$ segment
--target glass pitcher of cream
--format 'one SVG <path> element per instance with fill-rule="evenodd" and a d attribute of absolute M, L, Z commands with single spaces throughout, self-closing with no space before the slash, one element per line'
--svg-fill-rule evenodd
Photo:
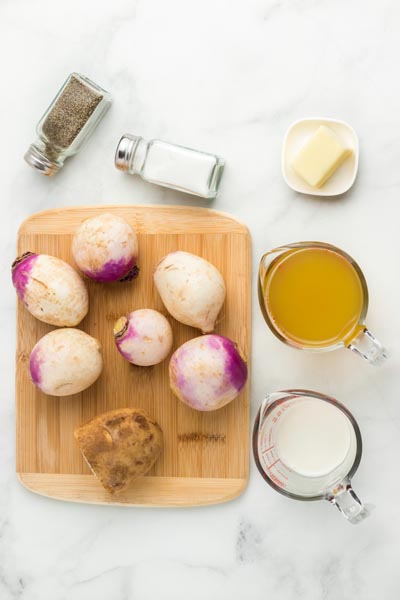
<path fill-rule="evenodd" d="M 368 290 L 364 275 L 355 260 L 337 247 L 325 243 L 315 242 L 298 242 L 272 250 L 264 255 L 260 261 L 258 284 L 259 303 L 264 317 L 272 332 L 282 341 L 296 348 L 317 352 L 334 350 L 343 347 L 348 348 L 372 364 L 380 364 L 387 356 L 387 351 L 369 330 L 364 323 L 368 306 Z"/>
<path fill-rule="evenodd" d="M 354 418 L 346 408 L 334 399 L 316 392 L 304 390 L 286 390 L 269 394 L 264 400 L 256 417 L 253 433 L 253 450 L 255 462 L 262 476 L 273 489 L 290 498 L 307 501 L 325 499 L 337 507 L 344 517 L 352 523 L 357 523 L 368 516 L 368 512 L 352 488 L 351 479 L 359 465 L 362 452 L 362 442 L 359 428 Z"/>

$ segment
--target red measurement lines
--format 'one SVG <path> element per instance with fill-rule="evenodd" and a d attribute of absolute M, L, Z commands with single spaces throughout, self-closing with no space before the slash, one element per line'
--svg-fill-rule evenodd
<path fill-rule="evenodd" d="M 266 468 L 269 470 L 277 464 L 280 460 L 278 457 L 272 464 L 266 465 Z M 267 448 L 262 451 L 262 455 L 266 454 L 270 451 L 276 446 L 273 445 Z"/>

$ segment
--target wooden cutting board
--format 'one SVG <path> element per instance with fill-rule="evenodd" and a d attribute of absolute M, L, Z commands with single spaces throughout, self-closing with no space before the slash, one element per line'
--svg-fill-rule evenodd
<path fill-rule="evenodd" d="M 180 324 L 167 314 L 152 282 L 152 269 L 166 253 L 178 249 L 198 254 L 217 266 L 223 275 L 227 286 L 227 298 L 219 317 L 216 331 L 235 340 L 246 356 L 250 354 L 251 290 L 251 253 L 249 232 L 245 226 L 226 214 L 202 208 L 115 205 L 59 209 L 34 214 L 21 225 L 18 240 L 18 255 L 30 251 L 58 256 L 72 264 L 71 245 L 72 235 L 81 221 L 107 210 L 123 217 L 138 231 L 140 276 L 134 281 L 127 283 L 100 284 L 87 280 L 90 300 L 89 313 L 79 327 L 101 341 L 105 367 L 98 381 L 81 394 L 60 398 L 43 395 L 30 381 L 28 365 L 30 351 L 38 339 L 54 328 L 34 319 L 19 301 L 17 312 L 16 406 L 17 426 L 17 473 L 20 480 L 28 489 L 46 496 L 71 501 L 111 504 L 160 506 L 182 506 L 212 504 L 232 499 L 241 493 L 247 484 L 249 464 L 249 383 L 231 404 L 215 412 L 201 413 L 187 407 L 170 392 L 168 378 L 168 360 L 153 367 L 136 367 L 125 361 L 115 348 L 112 330 L 114 321 L 120 316 L 136 309 L 146 307 L 157 309 L 169 318 L 174 334 L 174 349 L 200 332 Z M 100 413 L 125 406 L 142 407 L 154 416 L 163 429 L 165 445 L 162 456 L 147 476 L 135 482 L 129 490 L 115 497 L 106 493 L 83 461 L 73 435 L 75 427 Z"/>

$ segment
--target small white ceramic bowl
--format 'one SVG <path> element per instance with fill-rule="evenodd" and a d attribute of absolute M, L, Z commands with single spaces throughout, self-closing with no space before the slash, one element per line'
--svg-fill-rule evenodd
<path fill-rule="evenodd" d="M 343 121 L 327 118 L 313 118 L 297 119 L 288 129 L 284 139 L 282 155 L 282 173 L 287 184 L 295 191 L 306 194 L 322 196 L 334 196 L 342 194 L 349 190 L 353 184 L 357 175 L 359 158 L 359 144 L 357 135 L 351 126 Z M 291 165 L 293 160 L 305 143 L 321 125 L 325 125 L 334 131 L 343 142 L 352 149 L 352 153 L 340 166 L 321 188 L 316 188 L 309 185 L 299 176 L 295 172 Z"/>

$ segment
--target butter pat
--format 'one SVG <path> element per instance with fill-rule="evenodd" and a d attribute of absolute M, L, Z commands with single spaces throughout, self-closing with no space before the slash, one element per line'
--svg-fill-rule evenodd
<path fill-rule="evenodd" d="M 307 142 L 295 158 L 291 166 L 297 174 L 312 187 L 321 187 L 343 162 L 353 151 L 344 145 L 333 130 L 323 125 L 319 127 L 311 138 Z"/>

